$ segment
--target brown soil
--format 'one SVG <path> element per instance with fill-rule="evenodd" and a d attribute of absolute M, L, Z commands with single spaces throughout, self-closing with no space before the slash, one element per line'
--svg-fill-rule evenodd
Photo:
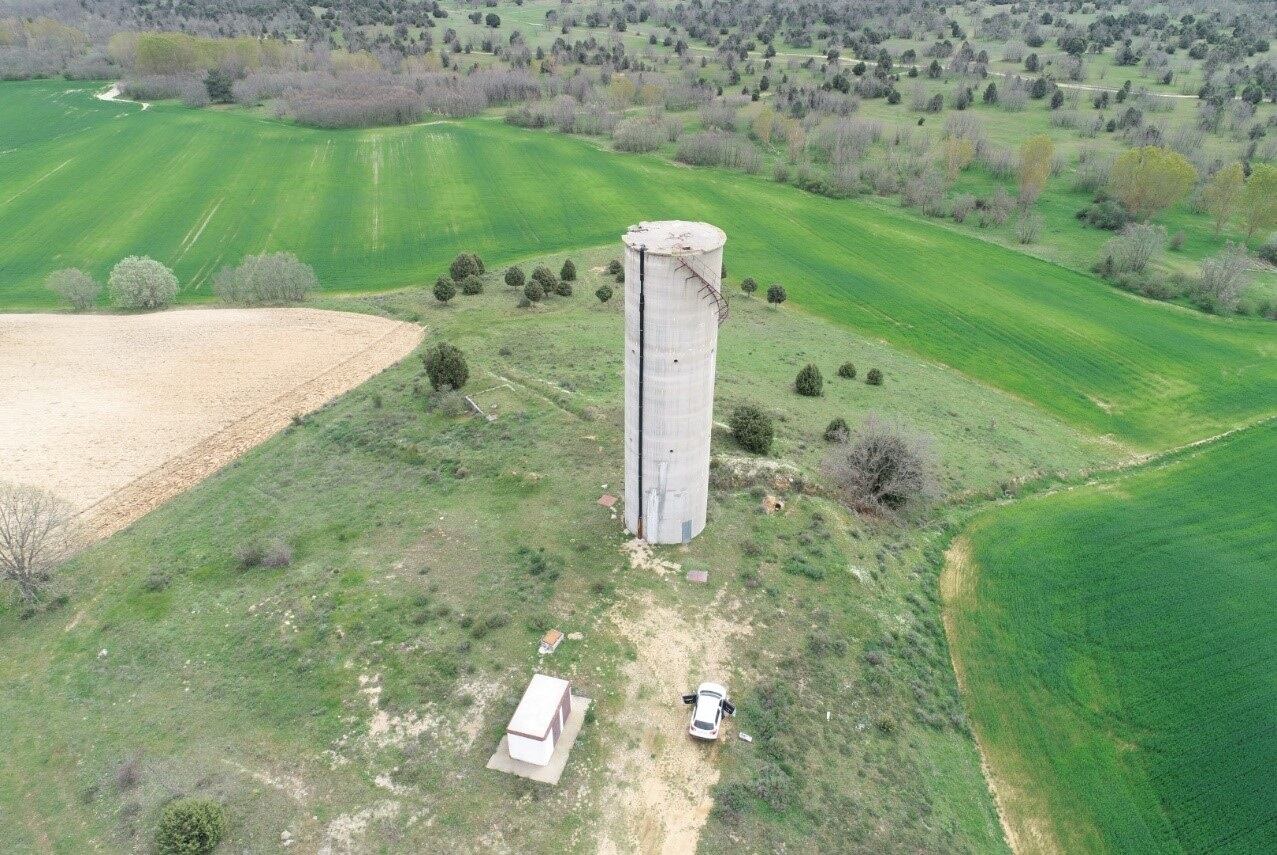
<path fill-rule="evenodd" d="M 670 606 L 658 606 L 647 600 L 630 609 L 615 611 L 611 616 L 621 635 L 635 647 L 638 656 L 625 667 L 626 700 L 613 726 L 614 733 L 627 735 L 613 744 L 604 807 L 604 828 L 598 851 L 607 855 L 636 852 L 646 855 L 688 855 L 695 852 L 699 835 L 713 805 L 712 792 L 719 776 L 718 755 L 736 735 L 729 718 L 718 743 L 700 743 L 686 734 L 690 714 L 679 697 L 707 679 L 727 683 L 727 661 L 733 639 L 750 631 L 722 616 L 730 610 L 717 606 L 705 614 L 688 615 Z"/>
<path fill-rule="evenodd" d="M 425 335 L 420 326 L 364 315 L 308 309 L 193 309 L 138 315 L 0 315 L 0 479 L 39 485 L 61 496 L 80 512 L 86 539 L 109 536 L 212 474 L 288 425 L 293 417 L 307 414 L 409 354 Z"/>

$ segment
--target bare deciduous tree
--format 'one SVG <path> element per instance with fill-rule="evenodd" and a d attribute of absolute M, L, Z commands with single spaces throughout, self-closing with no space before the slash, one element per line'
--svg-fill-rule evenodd
<path fill-rule="evenodd" d="M 1249 281 L 1250 260 L 1244 246 L 1230 243 L 1223 250 L 1202 262 L 1201 269 L 1201 278 L 1198 284 L 1198 290 L 1203 301 L 1212 309 L 1231 311 L 1236 308 L 1240 298 Z"/>
<path fill-rule="evenodd" d="M 19 598 L 27 605 L 36 602 L 47 587 L 58 564 L 70 555 L 73 547 L 71 524 L 73 518 L 70 506 L 49 492 L 30 486 L 0 483 L 0 575 L 16 586 Z"/>
<path fill-rule="evenodd" d="M 825 458 L 821 471 L 831 480 L 844 501 L 851 505 L 882 513 L 897 514 L 934 499 L 938 494 L 934 456 L 929 437 L 910 434 L 896 426 L 882 421 L 875 415 L 871 415 L 852 435 L 848 444 L 834 447 Z"/>

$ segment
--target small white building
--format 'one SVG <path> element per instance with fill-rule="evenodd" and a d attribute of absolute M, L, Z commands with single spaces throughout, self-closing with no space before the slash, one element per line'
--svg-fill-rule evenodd
<path fill-rule="evenodd" d="M 570 683 L 566 680 L 535 673 L 507 727 L 508 748 L 511 758 L 541 766 L 549 765 L 556 745 L 572 712 Z"/>

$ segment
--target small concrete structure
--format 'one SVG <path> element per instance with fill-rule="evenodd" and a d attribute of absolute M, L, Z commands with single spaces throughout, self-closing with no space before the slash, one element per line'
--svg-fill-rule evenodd
<path fill-rule="evenodd" d="M 568 681 L 541 674 L 535 674 L 518 706 L 496 751 L 488 761 L 486 768 L 513 774 L 543 783 L 557 784 L 584 721 L 591 700 L 572 695 Z"/>
<path fill-rule="evenodd" d="M 712 225 L 693 221 L 640 222 L 625 233 L 625 293 L 624 522 L 626 529 L 652 544 L 687 543 L 704 529 L 706 518 L 718 326 L 727 319 L 728 307 L 720 287 L 725 232 Z"/>

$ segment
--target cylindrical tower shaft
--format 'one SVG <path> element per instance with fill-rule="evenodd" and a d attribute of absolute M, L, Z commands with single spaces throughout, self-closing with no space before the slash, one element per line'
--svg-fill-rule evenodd
<path fill-rule="evenodd" d="M 726 316 L 726 304 L 721 292 L 722 253 L 726 238 L 720 229 L 704 223 L 665 221 L 632 226 L 623 239 L 626 246 L 625 275 L 625 495 L 624 518 L 627 529 L 653 543 L 686 543 L 704 529 L 706 515 L 718 326 Z"/>

